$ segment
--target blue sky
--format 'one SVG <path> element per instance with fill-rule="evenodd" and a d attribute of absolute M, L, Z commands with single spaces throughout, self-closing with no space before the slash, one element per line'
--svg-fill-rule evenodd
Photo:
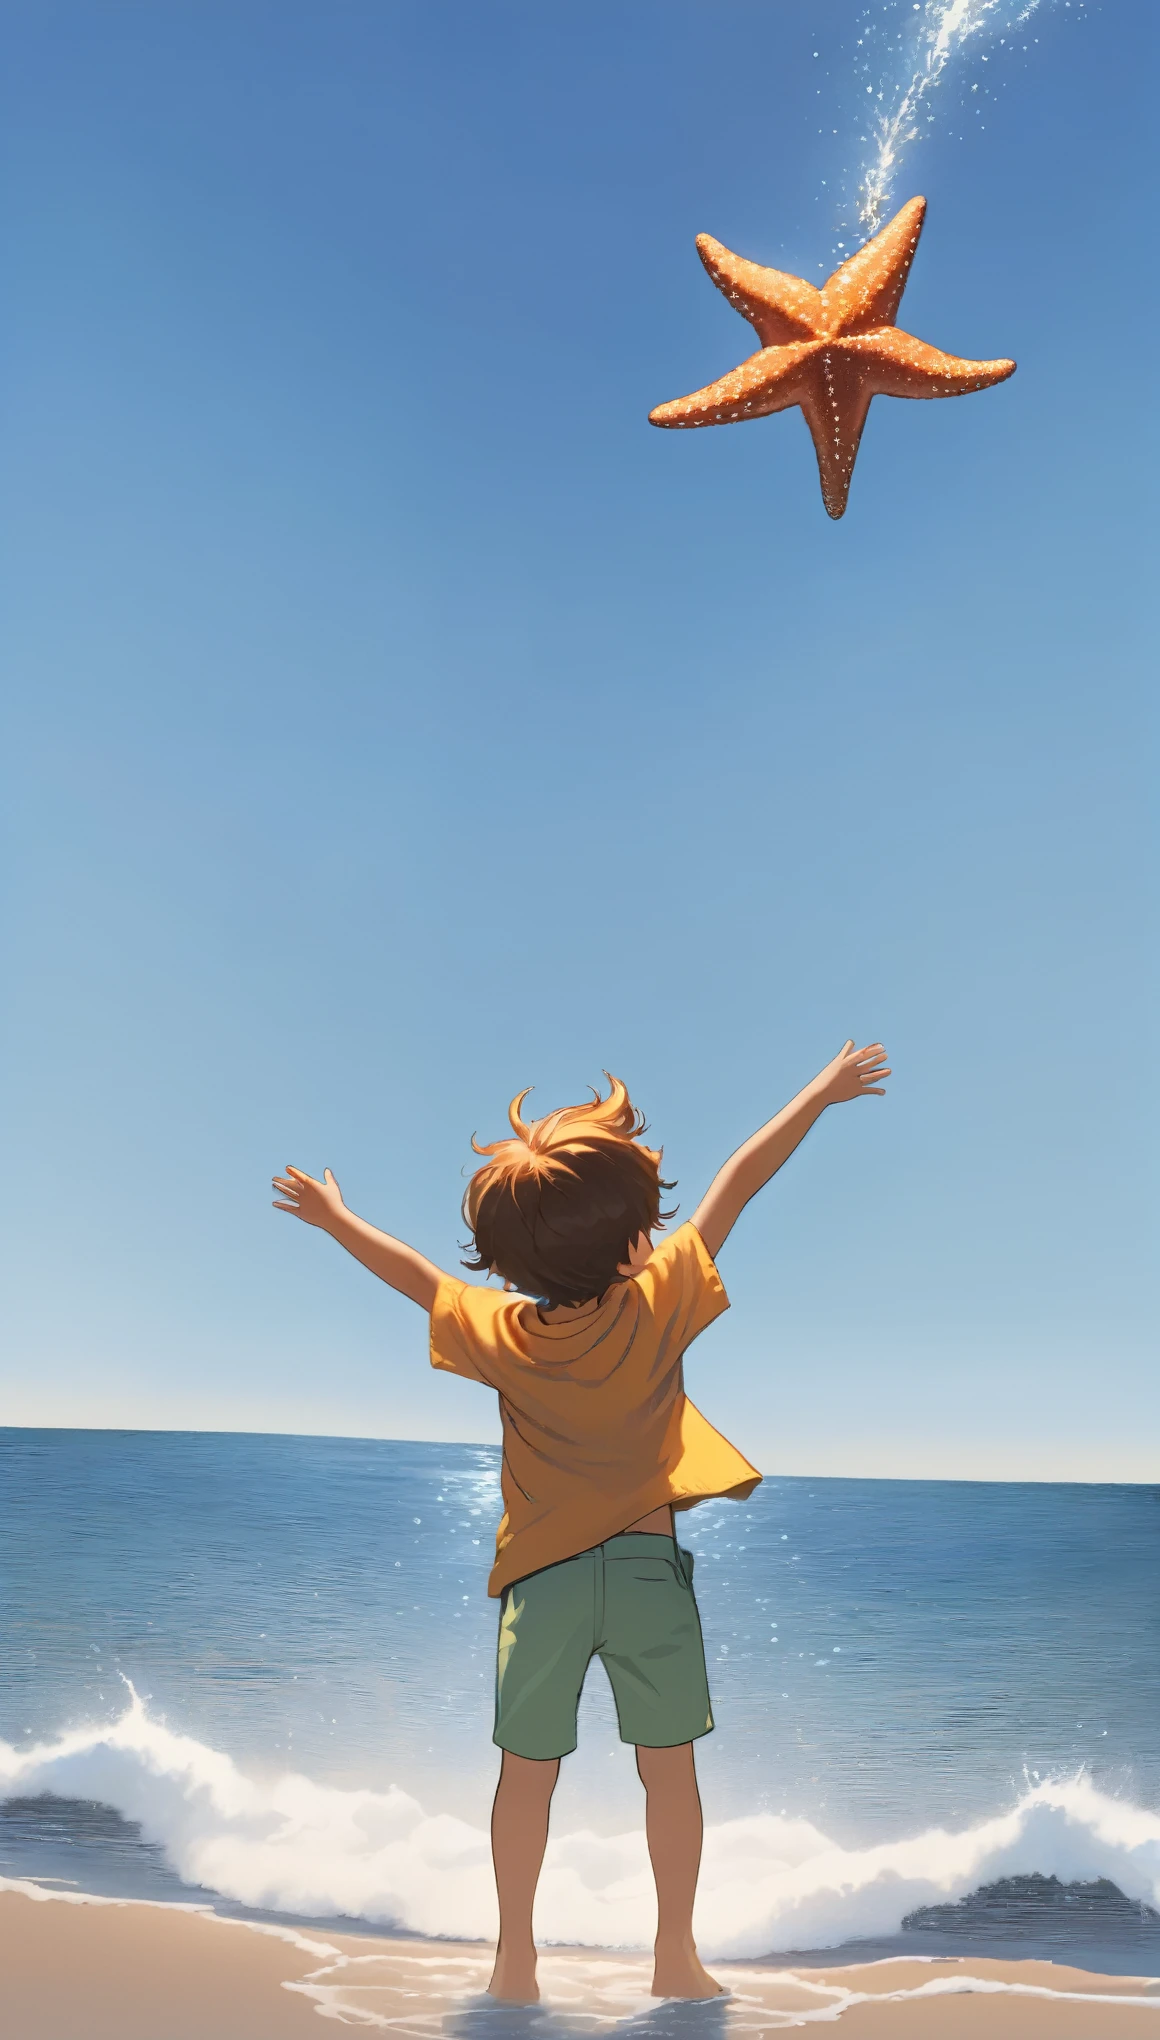
<path fill-rule="evenodd" d="M 1040 9 L 1036 44 L 951 80 L 895 191 L 931 204 L 899 322 L 954 353 L 1018 358 L 1011 383 L 954 403 L 873 405 L 844 522 L 827 520 L 801 415 L 693 434 L 652 431 L 647 410 L 732 368 L 755 343 L 696 260 L 695 233 L 807 276 L 830 270 L 841 173 L 858 162 L 855 6 L 346 4 L 11 5 L 3 92 L 5 716 L 6 1421 L 496 1437 L 491 1399 L 427 1370 L 422 1316 L 267 1202 L 274 1168 L 333 1165 L 354 1208 L 455 1267 L 469 1135 L 500 1130 L 508 1096 L 529 1082 L 545 1110 L 614 1069 L 644 1107 L 687 1212 L 724 1156 L 852 1035 L 889 1044 L 891 1097 L 830 1112 L 722 1254 L 734 1310 L 689 1358 L 690 1393 L 771 1471 L 1154 1479 L 1152 982 L 1146 664 L 1150 459 L 1138 382 L 1156 283 L 1145 261 L 1154 173 L 1145 7 Z"/>

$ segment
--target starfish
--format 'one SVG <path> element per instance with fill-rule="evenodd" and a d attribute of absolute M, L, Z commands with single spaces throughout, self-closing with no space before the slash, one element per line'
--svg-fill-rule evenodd
<path fill-rule="evenodd" d="M 653 425 L 680 428 L 721 424 L 765 416 L 797 405 L 802 409 L 816 449 L 824 507 L 834 520 L 845 512 L 853 468 L 870 401 L 877 394 L 911 398 L 949 397 L 992 386 L 1014 373 L 1013 360 L 967 360 L 948 355 L 897 328 L 894 322 L 922 227 L 926 201 L 915 197 L 881 230 L 839 268 L 820 289 L 804 279 L 742 259 L 706 233 L 697 237 L 697 250 L 713 282 L 756 331 L 762 347 L 731 373 L 690 395 L 656 407 L 649 415 Z"/>

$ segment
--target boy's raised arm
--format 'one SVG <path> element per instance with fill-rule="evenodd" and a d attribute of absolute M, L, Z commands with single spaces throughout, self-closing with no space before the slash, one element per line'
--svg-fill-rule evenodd
<path fill-rule="evenodd" d="M 710 1254 L 716 1256 L 745 1205 L 783 1165 L 827 1106 L 865 1095 L 884 1095 L 881 1080 L 891 1075 L 881 1043 L 858 1049 L 850 1039 L 835 1058 L 797 1096 L 735 1152 L 717 1174 L 691 1219 Z"/>
<path fill-rule="evenodd" d="M 378 1230 L 347 1209 L 332 1171 L 326 1168 L 322 1182 L 289 1165 L 285 1176 L 273 1178 L 273 1187 L 282 1194 L 274 1206 L 326 1231 L 371 1272 L 430 1312 L 444 1271 L 408 1245 Z"/>

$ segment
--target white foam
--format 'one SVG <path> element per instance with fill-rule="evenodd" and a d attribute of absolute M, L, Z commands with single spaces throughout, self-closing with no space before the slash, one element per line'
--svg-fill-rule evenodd
<path fill-rule="evenodd" d="M 873 1983 L 864 1989 L 843 1981 L 841 1970 L 827 1979 L 783 1969 L 737 1968 L 714 1963 L 714 1974 L 729 1994 L 728 2031 L 731 2040 L 770 2040 L 775 2033 L 836 2022 L 855 2006 L 978 1994 L 998 1998 L 1023 1997 L 1085 2005 L 1130 2004 L 1160 2011 L 1150 1981 L 1135 1979 L 1111 1991 L 1066 1989 L 1009 1977 L 980 1977 L 965 1966 L 918 1983 L 902 1981 L 924 1966 L 911 1959 L 858 1967 L 859 1980 Z M 325 2016 L 421 2040 L 431 2040 L 448 2030 L 448 2015 L 473 2007 L 470 2031 L 506 2040 L 512 2031 L 510 2009 L 483 1999 L 492 1957 L 459 1950 L 416 1956 L 412 1943 L 368 1955 L 340 1957 L 336 1963 L 286 1987 L 312 2000 Z M 537 1976 L 543 1998 L 534 2015 L 534 2032 L 544 2040 L 574 2040 L 581 2034 L 647 2030 L 651 2040 L 688 2040 L 693 2032 L 723 2032 L 715 2004 L 696 2008 L 709 2014 L 702 2022 L 687 2001 L 658 2001 L 650 1996 L 652 1962 L 587 1958 L 574 1955 L 542 1955 Z"/>
<path fill-rule="evenodd" d="M 497 1918 L 487 1833 L 450 1815 L 429 1816 L 414 1798 L 394 1785 L 388 1792 L 339 1790 L 290 1772 L 268 1781 L 245 1774 L 230 1757 L 155 1721 L 135 1694 L 117 1722 L 81 1728 L 22 1752 L 0 1741 L 0 1796 L 49 1794 L 104 1802 L 140 1825 L 184 1879 L 250 1906 L 304 1915 L 356 1917 L 424 1935 L 490 1940 Z M 837 1945 L 851 1938 L 891 1934 L 914 1907 L 955 1900 L 996 1879 L 1039 1872 L 1068 1882 L 1108 1878 L 1130 1899 L 1160 1907 L 1160 1814 L 1104 1795 L 1083 1775 L 1037 1784 L 1006 1811 L 959 1831 L 934 1829 L 867 1848 L 843 1848 L 808 1822 L 761 1814 L 707 1828 L 696 1922 L 701 1950 L 717 1959 Z M 642 1832 L 607 1837 L 582 1830 L 550 1840 L 537 1903 L 537 1930 L 543 1941 L 610 1948 L 646 1947 L 655 1932 L 654 1896 Z"/>
<path fill-rule="evenodd" d="M 47 1886 L 35 1880 L 0 1876 L 0 1892 L 15 1894 L 39 1903 L 59 1903 L 80 1907 L 124 1908 L 134 1906 L 165 1913 L 180 1912 L 214 1920 L 216 1924 L 227 1927 L 243 1927 L 252 1932 L 276 1938 L 308 1954 L 341 1960 L 340 1951 L 330 1943 L 307 1937 L 298 1930 L 285 1924 L 236 1919 L 218 1916 L 209 1902 L 160 1901 L 89 1893 L 74 1889 L 63 1889 L 56 1885 Z"/>

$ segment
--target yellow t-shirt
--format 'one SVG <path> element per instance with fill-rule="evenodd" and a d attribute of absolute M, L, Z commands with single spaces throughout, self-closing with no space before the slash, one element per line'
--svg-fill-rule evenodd
<path fill-rule="evenodd" d="M 686 1223 L 659 1244 L 642 1270 L 613 1286 L 577 1318 L 546 1325 L 529 1299 L 446 1277 L 440 1282 L 431 1314 L 431 1364 L 498 1390 L 503 1430 L 502 1490 L 504 1506 L 488 1593 L 497 1597 L 515 1580 L 597 1545 L 664 1503 L 683 1508 L 710 1497 L 746 1498 L 762 1477 L 684 1396 L 682 1357 L 690 1342 L 729 1305 L 713 1261 L 693 1224 Z"/>

